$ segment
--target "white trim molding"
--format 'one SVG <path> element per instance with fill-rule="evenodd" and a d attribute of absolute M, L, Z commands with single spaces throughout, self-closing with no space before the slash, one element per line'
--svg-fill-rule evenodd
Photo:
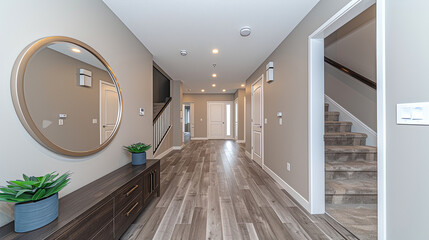
<path fill-rule="evenodd" d="M 366 143 L 367 145 L 372 146 L 377 146 L 377 133 L 372 129 L 360 120 L 347 110 L 338 103 L 325 94 L 325 102 L 329 104 L 330 105 L 330 109 L 336 111 L 340 112 L 340 121 L 348 121 L 353 123 L 352 130 L 354 132 L 358 132 L 367 134 L 368 136 Z"/>
<path fill-rule="evenodd" d="M 308 200 L 307 200 L 293 188 L 289 185 L 282 179 L 273 171 L 265 165 L 264 164 L 263 168 L 273 179 L 291 195 L 301 206 L 309 212 L 310 212 L 310 204 Z"/>
<path fill-rule="evenodd" d="M 208 140 L 208 138 L 206 137 L 191 137 L 191 140 Z"/>
<path fill-rule="evenodd" d="M 246 150 L 245 153 L 246 156 L 250 159 L 251 159 L 251 153 Z"/>
<path fill-rule="evenodd" d="M 234 140 L 238 143 L 245 143 L 245 140 Z"/>
<path fill-rule="evenodd" d="M 386 15 L 385 10 L 387 0 L 377 0 L 376 15 L 377 61 L 377 129 L 378 133 L 377 144 L 377 175 L 378 187 L 377 185 L 378 193 L 378 203 L 377 207 L 378 211 L 378 239 L 383 240 L 387 239 L 387 208 L 386 193 L 387 189 L 386 180 L 386 168 L 387 164 L 386 155 L 386 127 L 387 123 L 386 118 L 386 73 L 385 64 L 386 60 L 385 47 L 385 19 Z"/>
<path fill-rule="evenodd" d="M 173 147 L 170 148 L 163 152 L 159 154 L 156 154 L 154 157 L 154 159 L 161 159 L 167 155 L 172 151 L 173 151 Z"/>
<path fill-rule="evenodd" d="M 174 146 L 173 145 L 172 150 L 181 150 L 182 148 L 182 146 Z"/>
<path fill-rule="evenodd" d="M 312 214 L 321 214 L 325 213 L 325 174 L 324 170 L 325 166 L 324 145 L 324 109 L 323 105 L 324 101 L 324 39 L 331 34 L 375 3 L 375 0 L 351 0 L 342 8 L 316 30 L 308 36 L 308 130 L 309 182 L 309 196 L 310 208 L 309 212 Z"/>

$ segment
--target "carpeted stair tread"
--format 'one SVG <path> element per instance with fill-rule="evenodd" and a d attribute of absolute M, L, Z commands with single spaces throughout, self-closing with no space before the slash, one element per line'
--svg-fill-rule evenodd
<path fill-rule="evenodd" d="M 328 195 L 377 195 L 377 181 L 373 180 L 363 180 L 361 179 L 357 180 L 351 179 L 353 180 L 345 180 L 342 179 L 338 180 L 326 180 L 325 185 L 325 193 Z"/>
<path fill-rule="evenodd" d="M 328 171 L 344 171 L 351 172 L 360 171 L 364 171 L 368 172 L 369 171 L 376 172 L 377 170 L 377 162 L 373 161 L 330 161 L 325 163 L 325 170 Z"/>
<path fill-rule="evenodd" d="M 377 153 L 377 149 L 376 147 L 368 146 L 363 146 L 358 145 L 354 146 L 325 146 L 325 153 Z"/>
<path fill-rule="evenodd" d="M 362 133 L 350 132 L 328 132 L 330 133 L 325 133 L 325 137 L 350 137 L 348 136 L 353 137 L 367 137 L 367 134 Z"/>

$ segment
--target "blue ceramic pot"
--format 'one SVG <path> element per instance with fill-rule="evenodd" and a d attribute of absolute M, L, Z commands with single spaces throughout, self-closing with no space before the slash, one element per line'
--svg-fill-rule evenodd
<path fill-rule="evenodd" d="M 132 165 L 141 165 L 146 164 L 146 152 L 141 152 L 143 153 L 132 153 Z"/>
<path fill-rule="evenodd" d="M 54 220 L 58 217 L 58 210 L 59 206 L 58 199 L 58 194 L 55 194 L 47 198 L 33 202 L 25 203 L 19 203 L 15 204 L 14 210 L 15 220 L 14 224 L 15 228 L 15 232 L 21 233 L 31 231 L 42 227 L 48 224 Z"/>

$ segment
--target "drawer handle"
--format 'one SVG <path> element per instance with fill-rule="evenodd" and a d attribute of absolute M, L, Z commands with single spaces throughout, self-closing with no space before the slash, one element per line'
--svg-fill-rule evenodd
<path fill-rule="evenodd" d="M 140 202 L 136 202 L 132 208 L 126 213 L 127 218 L 131 213 L 137 206 L 139 203 Z"/>
<path fill-rule="evenodd" d="M 126 193 L 126 196 L 129 196 L 133 191 L 139 187 L 139 185 L 136 185 Z"/>

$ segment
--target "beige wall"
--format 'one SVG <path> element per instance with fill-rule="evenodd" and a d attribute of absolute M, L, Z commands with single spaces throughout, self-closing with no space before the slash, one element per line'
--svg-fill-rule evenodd
<path fill-rule="evenodd" d="M 0 45 L 5 46 L 0 57 L 0 107 L 3 127 L 0 136 L 0 185 L 5 185 L 6 181 L 21 178 L 23 172 L 29 175 L 41 175 L 54 171 L 61 173 L 68 171 L 73 172 L 71 184 L 59 193 L 61 197 L 101 177 L 130 162 L 130 156 L 121 146 L 140 141 L 152 144 L 152 55 L 135 37 L 128 29 L 105 5 L 101 0 L 76 0 L 71 3 L 65 0 L 51 0 L 39 1 L 23 0 L 19 1 L 2 2 L 0 9 L 0 28 L 7 36 L 0 39 Z M 10 91 L 10 76 L 15 61 L 20 52 L 30 43 L 43 37 L 58 35 L 72 37 L 84 42 L 91 46 L 101 54 L 110 65 L 116 75 L 123 94 L 123 117 L 121 126 L 115 138 L 105 149 L 98 153 L 87 157 L 74 158 L 60 155 L 52 152 L 39 145 L 26 131 L 18 119 L 13 106 Z M 0 203 L 0 226 L 12 220 L 11 204 Z M 138 113 L 139 106 L 145 109 L 145 116 L 140 117 Z M 153 154 L 149 152 L 147 157 L 151 158 Z"/>
<path fill-rule="evenodd" d="M 238 98 L 238 140 L 244 140 L 245 126 L 245 122 L 244 124 L 245 118 L 244 114 L 245 112 L 245 89 L 238 89 L 234 95 L 234 100 Z"/>
<path fill-rule="evenodd" d="M 41 132 L 57 145 L 69 150 L 80 151 L 85 151 L 96 148 L 100 145 L 100 129 L 99 125 L 100 121 L 99 114 L 100 96 L 99 81 L 101 80 L 109 83 L 113 83 L 109 75 L 106 71 L 93 66 L 48 48 L 45 48 L 32 57 L 26 69 L 24 88 L 27 106 L 34 122 Z M 92 87 L 85 87 L 79 86 L 79 69 L 83 68 L 92 72 Z M 59 113 L 67 114 L 67 118 L 64 121 L 64 125 L 58 125 Z M 48 126 L 43 128 L 43 121 L 48 121 L 52 123 Z M 97 124 L 92 123 L 92 119 L 97 119 Z"/>
<path fill-rule="evenodd" d="M 376 7 L 374 5 L 355 18 L 325 39 L 325 56 L 330 58 L 368 78 L 376 83 Z M 377 130 L 377 102 L 376 90 L 360 82 L 339 70 L 326 63 L 325 64 L 325 93 L 335 101 L 372 129 Z"/>
<path fill-rule="evenodd" d="M 195 130 L 194 137 L 197 138 L 207 138 L 207 101 L 234 101 L 234 94 L 183 94 L 183 102 L 188 103 L 194 103 L 194 132 Z"/>
<path fill-rule="evenodd" d="M 265 165 L 273 171 L 308 201 L 309 193 L 308 141 L 308 55 L 308 36 L 340 9 L 350 1 L 344 0 L 321 0 L 278 47 L 247 80 L 246 88 L 247 112 L 247 131 L 246 148 L 250 153 L 250 85 L 265 72 L 265 66 L 270 61 L 274 61 L 274 82 L 270 84 L 264 84 L 264 114 L 268 121 L 265 127 L 264 139 L 265 143 Z M 279 125 L 276 116 L 276 112 L 283 112 L 283 125 Z M 286 171 L 286 161 L 291 163 L 291 172 Z"/>
<path fill-rule="evenodd" d="M 180 147 L 181 147 L 183 143 L 182 128 L 182 120 L 180 114 L 180 113 L 182 109 L 182 105 L 183 99 L 182 101 L 183 91 L 183 83 L 180 81 L 170 81 L 172 82 L 171 93 L 172 98 L 171 107 L 172 115 L 173 139 L 173 146 Z"/>
<path fill-rule="evenodd" d="M 376 5 L 373 5 L 336 31 L 330 35 L 325 40 L 325 55 L 333 60 L 338 62 L 366 77 L 376 82 L 377 75 L 376 68 Z"/>
<path fill-rule="evenodd" d="M 385 21 L 386 29 L 385 43 L 386 75 L 386 127 L 385 131 L 386 147 L 387 205 L 386 203 L 387 213 L 386 219 L 387 227 L 387 234 L 386 239 L 392 240 L 413 239 L 418 240 L 429 239 L 428 222 L 427 218 L 429 211 L 429 189 L 427 185 L 429 178 L 428 172 L 429 166 L 429 126 L 396 125 L 396 103 L 429 102 L 429 83 L 426 70 L 429 65 L 429 46 L 428 42 L 429 30 L 426 26 L 429 20 L 428 10 L 429 6 L 429 1 L 417 0 L 409 1 L 386 1 L 386 17 Z"/>

